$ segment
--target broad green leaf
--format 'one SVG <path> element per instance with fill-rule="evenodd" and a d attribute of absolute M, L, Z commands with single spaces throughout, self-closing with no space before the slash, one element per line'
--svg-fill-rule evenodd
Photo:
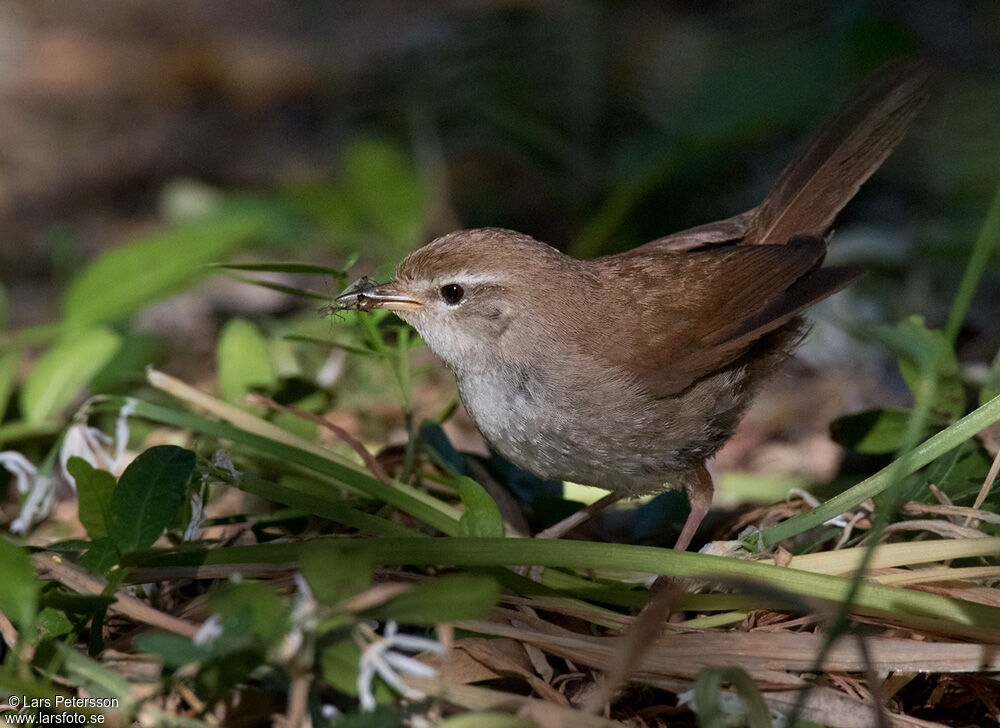
<path fill-rule="evenodd" d="M 135 383 L 144 379 L 146 367 L 157 364 L 165 347 L 159 338 L 151 334 L 128 332 L 123 335 L 121 346 L 113 357 L 92 379 L 91 384 L 93 391 L 103 394 L 114 393 L 131 393 L 134 389 Z"/>
<path fill-rule="evenodd" d="M 136 645 L 142 652 L 154 654 L 160 657 L 166 666 L 175 668 L 194 663 L 203 661 L 208 658 L 210 652 L 203 647 L 196 644 L 189 638 L 178 634 L 159 633 L 140 634 L 136 639 Z"/>
<path fill-rule="evenodd" d="M 324 231 L 328 239 L 340 249 L 354 245 L 360 236 L 361 228 L 358 212 L 340 187 L 327 183 L 321 184 L 301 184 L 288 187 L 283 193 L 282 198 L 297 212 L 312 221 Z M 345 268 L 352 267 L 346 264 Z"/>
<path fill-rule="evenodd" d="M 884 409 L 877 409 L 844 416 L 837 419 L 830 425 L 832 438 L 842 446 L 860 453 L 871 454 L 878 454 L 895 452 L 902 446 L 903 438 L 910 414 L 904 411 Z"/>
<path fill-rule="evenodd" d="M 126 468 L 112 494 L 110 518 L 110 535 L 121 554 L 150 547 L 163 532 L 183 502 L 187 484 L 195 465 L 195 452 L 176 446 L 164 445 L 151 448 L 142 453 Z"/>
<path fill-rule="evenodd" d="M 214 657 L 223 656 L 246 650 L 266 650 L 284 635 L 287 629 L 288 610 L 274 590 L 265 584 L 256 581 L 237 584 L 227 584 L 209 593 L 209 602 L 213 610 L 219 614 L 222 620 L 222 633 L 209 647 Z"/>
<path fill-rule="evenodd" d="M 348 198 L 367 224 L 371 225 L 395 250 L 401 250 L 414 244 L 422 234 L 424 209 L 427 194 L 413 166 L 395 145 L 375 140 L 354 142 L 346 151 L 343 161 L 343 180 Z"/>
<path fill-rule="evenodd" d="M 20 392 L 20 404 L 23 418 L 30 423 L 39 423 L 58 412 L 76 398 L 90 381 L 111 359 L 121 346 L 121 336 L 101 326 L 72 333 L 55 344 L 39 359 Z"/>
<path fill-rule="evenodd" d="M 95 541 L 89 549 L 78 558 L 77 565 L 96 574 L 105 574 L 120 561 L 121 556 L 113 541 L 109 536 Z"/>
<path fill-rule="evenodd" d="M 0 580 L 0 612 L 6 615 L 24 630 L 29 630 L 36 616 L 39 591 L 39 583 L 26 551 L 0 537 L 0 572 L 3 576 Z"/>
<path fill-rule="evenodd" d="M 504 527 L 501 514 L 494 500 L 484 488 L 477 482 L 465 476 L 458 476 L 455 481 L 459 489 L 460 497 L 466 509 L 460 519 L 458 535 L 463 536 L 488 537 L 504 537 Z"/>
<path fill-rule="evenodd" d="M 317 600 L 326 604 L 334 604 L 363 590 L 372 583 L 372 564 L 369 551 L 362 549 L 352 550 L 326 541 L 313 541 L 304 545 L 300 559 L 301 570 Z"/>
<path fill-rule="evenodd" d="M 73 630 L 73 624 L 67 617 L 65 612 L 59 609 L 46 606 L 41 609 L 36 620 L 36 639 L 40 641 L 57 637 L 68 634 Z"/>
<path fill-rule="evenodd" d="M 0 420 L 2 420 L 11 396 L 14 386 L 17 367 L 20 358 L 17 352 L 11 352 L 6 354 L 0 355 Z"/>
<path fill-rule="evenodd" d="M 107 536 L 110 519 L 111 501 L 116 484 L 114 476 L 109 472 L 92 467 L 85 459 L 73 456 L 68 460 L 67 469 L 76 482 L 79 520 L 92 540 L 96 541 Z"/>
<path fill-rule="evenodd" d="M 422 582 L 411 590 L 400 595 L 374 610 L 372 616 L 380 620 L 394 620 L 404 624 L 427 625 L 475 618 L 496 604 L 499 594 L 499 585 L 494 579 L 484 576 L 464 573 L 449 575 Z"/>
<path fill-rule="evenodd" d="M 872 326 L 869 332 L 896 353 L 901 374 L 915 398 L 921 396 L 923 377 L 928 374 L 936 377 L 937 383 L 931 407 L 933 411 L 952 419 L 960 418 L 964 412 L 964 392 L 954 351 L 941 331 L 927 329 L 923 317 L 913 316 L 894 326 Z"/>
<path fill-rule="evenodd" d="M 72 327 L 122 317 L 153 301 L 191 286 L 205 273 L 205 264 L 216 261 L 265 233 L 274 220 L 274 213 L 262 204 L 223 204 L 218 212 L 176 226 L 106 252 L 81 271 L 70 284 L 63 302 L 65 321 Z"/>
<path fill-rule="evenodd" d="M 237 404 L 243 396 L 256 388 L 269 388 L 277 385 L 277 378 L 272 367 L 270 352 L 266 341 L 263 336 L 252 323 L 240 319 L 232 319 L 225 325 L 220 335 L 216 352 L 219 386 L 223 399 Z"/>

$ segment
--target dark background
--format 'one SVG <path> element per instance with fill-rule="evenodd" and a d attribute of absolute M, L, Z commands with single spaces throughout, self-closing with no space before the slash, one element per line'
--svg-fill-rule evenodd
<path fill-rule="evenodd" d="M 360 250 L 359 272 L 388 272 L 405 253 L 450 228 L 490 225 L 516 228 L 582 257 L 628 248 L 655 237 L 753 207 L 801 142 L 884 60 L 899 55 L 922 55 L 937 69 L 930 101 L 902 146 L 841 216 L 830 259 L 865 263 L 871 273 L 816 319 L 895 321 L 916 312 L 941 327 L 969 251 L 1000 176 L 1000 7 L 994 2 L 665 3 L 661 2 L 344 2 L 243 0 L 134 2 L 122 0 L 9 0 L 0 6 L 0 266 L 13 328 L 58 319 L 60 293 L 74 273 L 101 251 L 158 229 L 219 196 L 249 192 L 307 213 L 318 224 L 265 239 L 250 257 L 338 264 Z M 252 289 L 212 284 L 146 313 L 140 327 L 176 335 L 186 352 L 209 353 L 219 323 L 233 313 L 283 311 L 289 302 L 255 298 Z M 960 339 L 960 355 L 966 363 L 989 363 L 1000 342 L 998 270 L 994 256 Z M 861 361 L 865 352 L 835 327 L 816 326 L 804 359 L 821 363 Z"/>

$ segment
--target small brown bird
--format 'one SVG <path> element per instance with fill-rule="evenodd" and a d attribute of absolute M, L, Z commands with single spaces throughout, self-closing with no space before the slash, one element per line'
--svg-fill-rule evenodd
<path fill-rule="evenodd" d="M 834 218 L 898 143 L 924 100 L 927 72 L 921 63 L 894 63 L 880 70 L 858 98 L 837 115 L 781 174 L 760 206 L 739 215 L 658 239 L 627 252 L 586 261 L 576 260 L 524 234 L 496 228 L 458 231 L 437 239 L 404 258 L 390 284 L 357 286 L 337 298 L 341 308 L 394 310 L 420 333 L 433 352 L 455 373 L 462 402 L 485 438 L 508 459 L 536 475 L 597 486 L 613 493 L 601 503 L 683 484 L 692 506 L 676 547 L 685 550 L 711 504 L 713 486 L 705 464 L 732 435 L 759 384 L 802 337 L 802 310 L 845 287 L 861 273 L 854 267 L 821 267 Z"/>

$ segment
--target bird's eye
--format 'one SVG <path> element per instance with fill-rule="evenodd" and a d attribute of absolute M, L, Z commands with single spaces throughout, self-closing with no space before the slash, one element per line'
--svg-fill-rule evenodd
<path fill-rule="evenodd" d="M 441 288 L 441 297 L 450 305 L 456 305 L 464 298 L 464 289 L 460 285 L 452 283 L 446 285 Z"/>

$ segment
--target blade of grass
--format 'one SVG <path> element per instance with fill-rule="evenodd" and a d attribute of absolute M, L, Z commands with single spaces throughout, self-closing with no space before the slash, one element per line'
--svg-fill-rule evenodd
<path fill-rule="evenodd" d="M 970 539 L 947 539 L 919 542 L 904 542 L 878 545 L 869 564 L 869 569 L 886 568 L 993 555 L 1000 553 L 1000 537 Z M 864 551 L 869 547 L 859 547 L 835 551 L 806 554 L 793 556 L 786 566 L 815 573 L 844 574 L 855 571 L 859 567 Z M 773 558 L 758 563 L 774 564 Z"/>
<path fill-rule="evenodd" d="M 135 402 L 135 414 L 148 419 L 188 429 L 201 434 L 235 441 L 271 456 L 288 461 L 333 478 L 369 496 L 383 501 L 423 521 L 429 525 L 449 535 L 457 532 L 460 513 L 451 506 L 416 488 L 397 482 L 383 483 L 352 463 L 314 444 L 292 435 L 235 407 L 198 393 L 202 402 L 208 402 L 216 415 L 227 419 L 234 418 L 253 427 L 255 432 L 235 426 L 141 401 Z"/>
<path fill-rule="evenodd" d="M 420 566 L 443 565 L 466 567 L 529 565 L 570 568 L 603 568 L 641 570 L 646 573 L 711 581 L 714 576 L 757 580 L 792 594 L 838 602 L 850 594 L 851 579 L 703 554 L 683 553 L 651 547 L 573 541 L 450 537 L 446 538 L 372 539 L 336 539 L 347 548 L 365 548 L 376 563 Z M 1000 608 L 932 594 L 863 582 L 857 589 L 856 612 L 877 616 L 908 625 L 967 636 L 993 643 L 1000 642 Z M 141 560 L 143 566 L 195 565 L 219 563 L 287 562 L 296 560 L 301 544 L 283 543 L 155 554 L 151 552 L 125 558 Z"/>
<path fill-rule="evenodd" d="M 303 274 L 314 274 L 336 276 L 345 275 L 344 271 L 320 265 L 295 262 L 286 262 L 282 263 L 209 263 L 204 267 L 255 272 L 269 272 Z"/>
<path fill-rule="evenodd" d="M 811 510 L 748 537 L 745 542 L 749 550 L 766 549 L 785 539 L 797 535 L 847 511 L 888 488 L 905 477 L 924 467 L 992 424 L 1000 420 L 1000 395 L 930 438 L 903 457 L 897 459 L 879 472 Z"/>
<path fill-rule="evenodd" d="M 239 489 L 259 496 L 265 499 L 301 510 L 321 517 L 331 521 L 355 528 L 362 532 L 375 536 L 392 537 L 418 537 L 423 535 L 418 532 L 379 517 L 361 511 L 331 497 L 329 493 L 322 492 L 320 486 L 308 491 L 299 482 L 292 485 L 274 483 L 250 474 L 243 474 L 236 485 Z"/>
<path fill-rule="evenodd" d="M 974 294 L 990 258 L 995 252 L 1000 241 L 1000 187 L 998 185 L 982 226 L 976 240 L 953 303 L 945 329 L 945 336 L 953 346 L 970 305 Z"/>
<path fill-rule="evenodd" d="M 233 274 L 227 274 L 228 277 L 240 282 L 261 287 L 283 293 L 298 297 L 319 300 L 329 303 L 332 298 L 328 295 L 306 289 L 299 288 L 271 281 L 250 278 Z"/>

